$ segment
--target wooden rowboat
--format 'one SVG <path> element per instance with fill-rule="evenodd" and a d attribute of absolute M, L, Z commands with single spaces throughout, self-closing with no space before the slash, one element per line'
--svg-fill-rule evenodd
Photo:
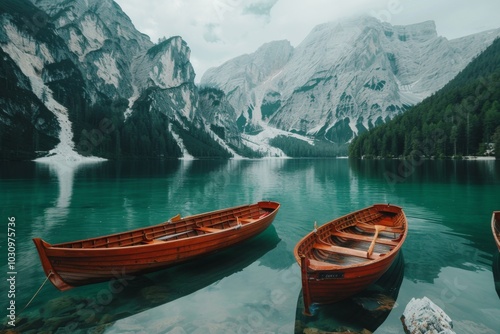
<path fill-rule="evenodd" d="M 493 236 L 495 240 L 498 249 L 500 252 L 500 211 L 494 211 L 492 215 L 491 225 L 492 229 Z"/>
<path fill-rule="evenodd" d="M 391 265 L 399 251 L 407 235 L 407 219 L 401 207 L 387 204 L 376 204 L 370 207 L 354 212 L 333 220 L 314 230 L 301 239 L 294 248 L 294 256 L 301 268 L 303 297 L 304 303 L 304 313 L 310 315 L 310 306 L 314 303 L 321 304 L 332 303 L 349 297 L 363 290 L 383 275 Z"/>
<path fill-rule="evenodd" d="M 157 270 L 217 251 L 247 240 L 265 230 L 273 221 L 281 205 L 276 202 L 264 201 L 253 204 L 239 206 L 182 218 L 178 215 L 165 223 L 110 235 L 52 245 L 39 238 L 33 239 L 39 254 L 44 271 L 50 281 L 60 290 L 67 290 L 74 287 L 136 275 Z"/>
<path fill-rule="evenodd" d="M 359 328 L 365 328 L 367 333 L 375 333 L 378 328 L 384 323 L 394 307 L 396 307 L 396 302 L 404 276 L 404 268 L 405 264 L 403 251 L 400 251 L 387 271 L 377 280 L 365 289 L 349 298 L 320 307 L 314 309 L 314 317 L 305 314 L 304 309 L 303 294 L 301 290 L 298 296 L 295 323 L 295 333 L 302 333 L 305 328 L 316 328 L 319 333 L 332 333 L 332 324 L 335 324 L 335 328 L 346 327 L 351 327 L 354 319 Z M 340 333 L 335 330 L 334 333 Z"/>

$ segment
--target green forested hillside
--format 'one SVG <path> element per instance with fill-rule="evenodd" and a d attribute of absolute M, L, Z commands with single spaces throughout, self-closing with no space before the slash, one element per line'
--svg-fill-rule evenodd
<path fill-rule="evenodd" d="M 355 158 L 364 157 L 398 157 L 423 156 L 444 157 L 491 154 L 492 144 L 497 144 L 496 157 L 500 157 L 500 39 L 496 39 L 491 46 L 478 56 L 460 73 L 442 89 L 391 121 L 362 134 L 353 140 L 349 148 L 349 156 Z"/>

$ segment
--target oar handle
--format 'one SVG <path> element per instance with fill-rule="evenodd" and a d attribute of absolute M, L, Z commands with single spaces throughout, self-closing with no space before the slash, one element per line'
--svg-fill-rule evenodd
<path fill-rule="evenodd" d="M 367 252 L 367 258 L 368 258 L 372 255 L 375 245 L 377 237 L 378 239 L 379 232 L 384 230 L 385 228 L 385 226 L 379 225 L 375 225 L 375 233 L 372 241 Z"/>

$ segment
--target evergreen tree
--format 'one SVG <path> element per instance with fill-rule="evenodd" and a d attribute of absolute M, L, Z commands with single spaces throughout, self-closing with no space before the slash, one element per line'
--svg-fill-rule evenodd
<path fill-rule="evenodd" d="M 495 131 L 494 136 L 493 134 L 493 139 L 495 154 L 495 158 L 498 160 L 500 160 L 500 126 L 498 126 Z"/>
<path fill-rule="evenodd" d="M 354 139 L 350 145 L 349 152 L 350 156 L 356 158 L 369 155 L 380 156 L 385 156 L 389 155 L 398 156 L 422 155 L 427 156 L 449 156 L 474 155 L 483 153 L 493 140 L 493 135 L 500 124 L 500 39 L 496 39 L 491 46 L 475 59 L 460 73 L 441 90 L 387 123 L 376 127 Z"/>

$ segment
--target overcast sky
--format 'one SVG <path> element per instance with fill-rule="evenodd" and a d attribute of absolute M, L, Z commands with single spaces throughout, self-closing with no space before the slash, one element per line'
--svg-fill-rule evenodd
<path fill-rule="evenodd" d="M 217 66 L 230 59 L 243 54 L 254 52 L 258 47 L 267 42 L 288 39 L 295 48 L 316 25 L 327 22 L 359 15 L 370 15 L 394 25 L 409 24 L 432 20 L 436 23 L 438 34 L 449 39 L 460 37 L 490 29 L 500 28 L 500 0 L 351 0 L 347 1 L 335 0 L 145 0 L 115 0 L 130 18 L 138 30 L 146 34 L 156 43 L 159 38 L 179 35 L 186 41 L 191 50 L 191 61 L 196 73 L 196 82 L 199 82 L 206 69 Z"/>

